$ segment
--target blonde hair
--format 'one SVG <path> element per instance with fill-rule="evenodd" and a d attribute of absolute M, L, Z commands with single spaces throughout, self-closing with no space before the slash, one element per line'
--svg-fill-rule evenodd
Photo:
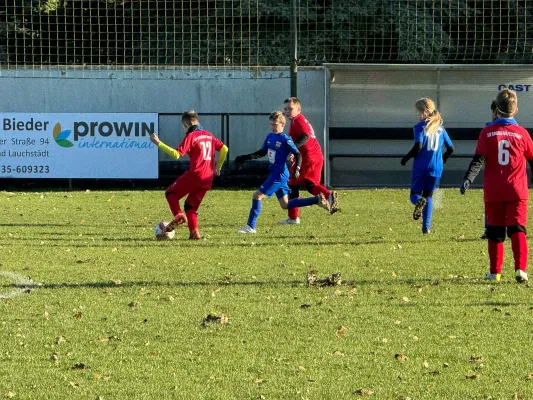
<path fill-rule="evenodd" d="M 439 126 L 443 124 L 443 120 L 440 114 L 436 108 L 435 103 L 429 98 L 421 98 L 415 102 L 415 107 L 420 114 L 423 120 L 427 121 L 424 131 L 425 131 L 426 136 L 433 136 L 438 130 Z"/>
<path fill-rule="evenodd" d="M 496 110 L 497 114 L 505 118 L 509 118 L 513 116 L 516 112 L 517 106 L 517 96 L 515 90 L 506 89 L 502 89 L 498 94 L 495 100 Z"/>
<path fill-rule="evenodd" d="M 283 123 L 284 124 L 286 123 L 286 119 L 284 115 L 281 111 L 274 111 L 276 112 L 272 112 L 269 116 L 269 121 L 279 121 Z"/>

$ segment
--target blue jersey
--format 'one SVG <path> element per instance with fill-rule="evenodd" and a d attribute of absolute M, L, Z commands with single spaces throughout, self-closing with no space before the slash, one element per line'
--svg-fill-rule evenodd
<path fill-rule="evenodd" d="M 268 157 L 270 174 L 271 176 L 275 175 L 285 180 L 289 180 L 289 173 L 286 161 L 289 154 L 291 153 L 295 154 L 300 152 L 290 137 L 283 133 L 279 134 L 269 133 L 266 138 L 261 149 L 263 151 L 267 151 L 267 155 Z"/>
<path fill-rule="evenodd" d="M 415 175 L 419 174 L 439 177 L 442 175 L 443 165 L 443 146 L 452 147 L 453 145 L 446 131 L 443 126 L 440 126 L 435 134 L 430 137 L 425 134 L 425 127 L 428 121 L 422 121 L 414 126 L 414 143 L 422 143 L 422 148 L 415 157 L 413 165 L 413 172 Z"/>

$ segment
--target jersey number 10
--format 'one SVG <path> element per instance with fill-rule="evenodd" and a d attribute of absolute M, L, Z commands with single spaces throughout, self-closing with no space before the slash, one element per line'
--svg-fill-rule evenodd
<path fill-rule="evenodd" d="M 435 134 L 428 136 L 427 143 L 427 150 L 430 151 L 437 151 L 439 147 L 439 140 L 440 136 L 439 132 L 436 132 Z"/>

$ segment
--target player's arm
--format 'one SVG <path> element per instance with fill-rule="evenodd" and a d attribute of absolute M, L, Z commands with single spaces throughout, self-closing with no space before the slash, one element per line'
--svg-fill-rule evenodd
<path fill-rule="evenodd" d="M 241 164 L 247 161 L 257 159 L 263 157 L 267 154 L 267 150 L 263 148 L 253 153 L 242 155 L 240 155 L 235 158 L 235 162 L 238 164 Z"/>
<path fill-rule="evenodd" d="M 302 157 L 300 152 L 298 149 L 296 142 L 295 142 L 289 138 L 288 137 L 287 142 L 286 142 L 290 149 L 290 154 L 293 155 L 295 160 L 296 160 L 296 167 L 295 167 L 293 172 L 292 173 L 293 177 L 296 179 L 300 176 L 300 172 L 302 161 Z"/>
<path fill-rule="evenodd" d="M 528 163 L 532 173 L 531 178 L 531 184 L 533 184 L 533 159 L 528 159 L 527 161 Z"/>
<path fill-rule="evenodd" d="M 310 127 L 306 124 L 301 121 L 299 121 L 295 123 L 297 124 L 296 131 L 301 133 L 299 134 L 301 134 L 298 138 L 294 139 L 293 140 L 295 145 L 299 148 L 307 143 L 307 141 L 311 138 L 312 132 Z"/>
<path fill-rule="evenodd" d="M 419 152 L 422 148 L 422 142 L 415 142 L 413 146 L 409 152 L 401 159 L 401 163 L 402 165 L 406 165 L 406 164 L 410 159 L 415 157 Z"/>
<path fill-rule="evenodd" d="M 445 153 L 443 155 L 443 163 L 446 163 L 448 159 L 452 154 L 454 151 L 454 147 L 452 146 L 448 147 L 447 146 Z"/>
<path fill-rule="evenodd" d="M 446 163 L 448 159 L 452 154 L 454 150 L 453 144 L 447 132 L 445 130 L 444 133 L 444 146 L 446 147 L 446 151 L 443 155 L 443 163 Z"/>
<path fill-rule="evenodd" d="M 180 154 L 177 150 L 167 145 L 158 138 L 158 136 L 153 133 L 150 136 L 150 140 L 160 149 L 174 159 L 179 159 L 181 155 Z"/>
<path fill-rule="evenodd" d="M 219 152 L 219 156 L 218 161 L 216 167 L 217 170 L 220 171 L 225 160 L 227 156 L 228 152 L 228 147 L 225 145 L 224 145 L 220 148 Z"/>
<path fill-rule="evenodd" d="M 475 154 L 463 179 L 463 182 L 460 189 L 461 194 L 464 194 L 471 184 L 475 179 L 479 173 L 485 163 L 485 157 L 480 154 Z"/>
<path fill-rule="evenodd" d="M 298 148 L 306 144 L 310 137 L 311 136 L 305 133 L 304 133 L 296 140 L 294 140 L 294 143 Z"/>

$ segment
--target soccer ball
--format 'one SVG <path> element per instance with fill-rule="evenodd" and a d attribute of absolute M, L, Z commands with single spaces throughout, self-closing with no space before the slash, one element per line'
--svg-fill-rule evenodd
<path fill-rule="evenodd" d="M 154 231 L 156 240 L 168 240 L 173 239 L 175 235 L 175 231 L 167 232 L 166 232 L 165 228 L 168 223 L 169 222 L 165 222 L 161 221 L 156 225 Z"/>

